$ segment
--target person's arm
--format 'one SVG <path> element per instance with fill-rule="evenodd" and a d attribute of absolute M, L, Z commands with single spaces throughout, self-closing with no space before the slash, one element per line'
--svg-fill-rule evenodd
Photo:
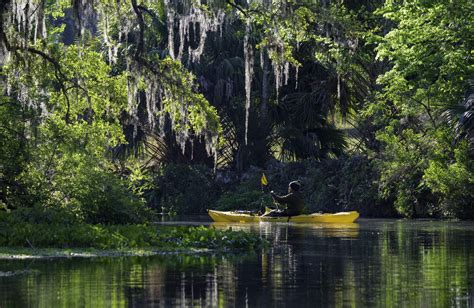
<path fill-rule="evenodd" d="M 282 204 L 288 204 L 289 201 L 290 203 L 293 198 L 293 194 L 291 193 L 284 196 L 280 196 L 276 195 L 272 190 L 271 194 L 274 199 L 278 202 Z"/>

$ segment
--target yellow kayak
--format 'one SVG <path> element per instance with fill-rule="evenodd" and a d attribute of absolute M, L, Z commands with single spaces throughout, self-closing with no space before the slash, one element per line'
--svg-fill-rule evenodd
<path fill-rule="evenodd" d="M 317 213 L 287 217 L 273 217 L 259 216 L 255 214 L 246 213 L 231 211 L 224 211 L 208 210 L 208 213 L 215 222 L 243 222 L 241 223 L 250 222 L 284 222 L 307 223 L 352 223 L 359 217 L 359 213 L 356 211 L 333 213 Z"/>

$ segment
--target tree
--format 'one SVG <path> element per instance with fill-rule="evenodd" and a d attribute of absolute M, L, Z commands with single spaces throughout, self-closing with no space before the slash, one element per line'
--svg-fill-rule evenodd
<path fill-rule="evenodd" d="M 400 212 L 409 216 L 432 211 L 437 211 L 443 215 L 461 215 L 460 209 L 467 207 L 465 200 L 472 199 L 472 182 L 459 174 L 472 173 L 472 166 L 465 158 L 466 147 L 461 144 L 453 144 L 454 134 L 448 130 L 440 115 L 445 108 L 462 100 L 469 78 L 472 74 L 472 61 L 473 5 L 471 1 L 446 2 L 442 1 L 414 1 L 401 3 L 387 2 L 379 12 L 394 23 L 394 27 L 381 38 L 377 48 L 378 57 L 390 61 L 392 68 L 379 77 L 379 81 L 384 87 L 378 108 L 389 121 L 387 127 L 379 132 L 379 139 L 384 143 L 385 147 L 381 154 L 381 171 L 384 177 L 383 185 L 391 188 L 396 192 L 395 201 Z M 457 180 L 441 184 L 449 178 Z"/>
<path fill-rule="evenodd" d="M 208 153 L 215 152 L 220 126 L 216 111 L 196 89 L 194 78 L 179 62 L 153 54 L 145 54 L 145 13 L 151 12 L 134 1 L 130 5 L 123 6 L 118 3 L 98 2 L 95 7 L 90 3 L 76 2 L 72 4 L 28 1 L 23 11 L 14 9 L 19 4 L 13 1 L 2 7 L 1 32 L 2 52 L 9 57 L 2 64 L 2 117 L 6 124 L 0 131 L 8 148 L 2 152 L 2 202 L 8 208 L 37 205 L 42 206 L 67 207 L 86 220 L 93 222 L 103 222 L 109 209 L 121 211 L 121 206 L 128 209 L 128 214 L 137 213 L 134 209 L 140 207 L 141 201 L 129 191 L 128 183 L 113 174 L 114 166 L 107 153 L 125 142 L 121 121 L 126 113 L 133 124 L 149 129 L 160 123 L 169 122 L 177 141 L 183 146 L 193 135 L 206 141 Z M 64 13 L 73 8 L 77 39 L 69 46 L 62 43 L 65 27 L 59 19 L 69 18 Z M 106 24 L 116 30 L 116 45 L 110 41 L 106 29 L 102 41 L 96 36 L 97 26 Z M 114 55 L 116 51 L 125 54 L 120 63 L 111 58 L 105 58 L 101 52 L 103 47 L 112 49 L 108 56 Z M 147 107 L 148 121 L 136 123 L 139 104 Z M 120 18 L 127 18 L 128 22 L 138 25 L 138 32 L 121 28 Z M 117 35 L 125 30 L 125 37 Z M 24 119 L 31 120 L 22 125 Z"/>

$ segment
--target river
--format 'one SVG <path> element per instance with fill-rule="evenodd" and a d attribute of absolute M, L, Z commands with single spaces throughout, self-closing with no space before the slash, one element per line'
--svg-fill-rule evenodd
<path fill-rule="evenodd" d="M 356 224 L 339 225 L 279 224 L 270 223 L 250 224 L 212 224 L 217 228 L 232 228 L 256 233 L 270 241 L 271 245 L 265 250 L 239 254 L 209 255 L 165 255 L 149 257 L 114 257 L 26 260 L 0 260 L 0 307 L 169 307 L 173 306 L 220 307 L 383 307 L 474 307 L 474 222 L 464 222 L 362 219 Z M 165 222 L 165 224 L 210 224 L 205 218 L 189 218 L 186 222 Z"/>

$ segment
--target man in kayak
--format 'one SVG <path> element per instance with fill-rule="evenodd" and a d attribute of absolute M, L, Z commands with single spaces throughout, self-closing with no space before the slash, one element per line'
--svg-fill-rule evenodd
<path fill-rule="evenodd" d="M 289 183 L 288 190 L 288 194 L 284 196 L 280 196 L 276 195 L 272 190 L 271 195 L 274 200 L 283 205 L 286 205 L 286 209 L 282 210 L 274 210 L 264 215 L 265 216 L 275 217 L 284 216 L 294 216 L 302 214 L 304 207 L 304 201 L 299 191 L 300 189 L 300 185 L 298 181 L 293 181 Z"/>

